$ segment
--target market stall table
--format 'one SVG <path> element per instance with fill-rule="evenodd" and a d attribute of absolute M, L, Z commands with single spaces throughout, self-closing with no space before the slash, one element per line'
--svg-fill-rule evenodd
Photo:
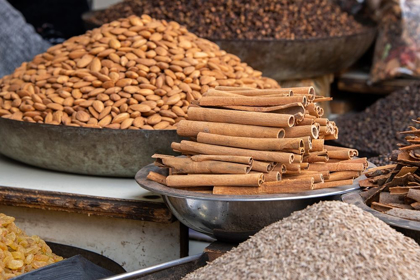
<path fill-rule="evenodd" d="M 17 162 L 0 155 L 0 212 L 16 217 L 16 223 L 26 232 L 31 235 L 37 235 L 46 240 L 78 247 L 99 253 L 121 264 L 128 272 L 185 256 L 188 249 L 187 230 L 173 216 L 160 197 L 143 189 L 137 185 L 134 179 L 126 178 L 118 178 L 96 177 L 63 173 L 40 169 Z"/>

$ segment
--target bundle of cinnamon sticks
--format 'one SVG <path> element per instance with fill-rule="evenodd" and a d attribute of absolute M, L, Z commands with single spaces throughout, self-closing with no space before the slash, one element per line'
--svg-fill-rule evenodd
<path fill-rule="evenodd" d="M 316 95 L 313 87 L 270 89 L 258 89 L 242 87 L 228 87 L 224 86 L 211 89 L 189 107 L 187 119 L 179 122 L 177 128 L 178 135 L 192 138 L 171 145 L 173 150 L 181 153 L 186 157 L 176 157 L 157 154 L 153 156 L 156 160 L 155 165 L 169 169 L 169 177 L 151 172 L 148 178 L 171 187 L 216 194 L 230 195 L 292 193 L 353 184 L 353 179 L 359 176 L 367 166 L 366 158 L 355 158 L 358 154 L 357 150 L 326 145 L 323 141 L 338 138 L 338 129 L 334 122 L 322 117 L 324 110 L 315 103 L 332 99 Z"/>
<path fill-rule="evenodd" d="M 420 133 L 420 129 L 411 126 L 408 130 L 400 133 L 408 135 L 405 139 L 408 144 L 400 144 L 399 153 L 391 160 L 397 164 L 383 166 L 368 170 L 365 174 L 367 178 L 359 183 L 366 192 L 361 194 L 364 199 L 366 204 L 376 210 L 391 215 L 406 219 L 415 220 L 420 221 Z M 420 124 L 420 117 L 413 122 Z"/>

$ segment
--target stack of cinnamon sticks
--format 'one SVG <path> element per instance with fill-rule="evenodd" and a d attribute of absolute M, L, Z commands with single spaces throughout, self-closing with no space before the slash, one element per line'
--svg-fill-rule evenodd
<path fill-rule="evenodd" d="M 407 144 L 401 144 L 399 153 L 391 160 L 397 164 L 383 166 L 368 170 L 366 174 L 367 179 L 360 181 L 360 186 L 366 190 L 362 195 L 366 204 L 376 210 L 391 215 L 407 219 L 420 221 L 420 133 L 420 129 L 411 126 L 409 130 L 400 133 L 408 135 L 406 138 Z M 420 124 L 420 117 L 413 122 Z"/>
<path fill-rule="evenodd" d="M 359 154 L 357 150 L 324 145 L 324 141 L 338 138 L 338 129 L 334 122 L 322 117 L 324 110 L 315 103 L 332 99 L 316 95 L 313 87 L 308 87 L 273 89 L 257 89 L 242 87 L 228 87 L 222 86 L 208 91 L 188 109 L 188 118 L 178 123 L 177 130 L 178 135 L 192 138 L 178 143 L 172 143 L 173 150 L 182 153 L 185 157 L 176 157 L 157 154 L 153 156 L 156 160 L 155 165 L 169 169 L 169 176 L 165 177 L 152 171 L 147 178 L 175 188 L 185 188 L 189 190 L 217 194 L 231 195 L 258 194 L 293 193 L 352 184 L 354 178 L 358 177 L 367 166 L 367 158 L 353 158 Z"/>

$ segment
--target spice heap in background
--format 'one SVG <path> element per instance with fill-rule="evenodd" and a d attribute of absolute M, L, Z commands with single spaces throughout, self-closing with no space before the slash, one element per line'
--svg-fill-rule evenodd
<path fill-rule="evenodd" d="M 175 129 L 175 124 L 186 117 L 187 109 L 191 101 L 199 99 L 204 92 L 217 86 L 243 86 L 263 88 L 275 88 L 279 85 L 272 79 L 261 77 L 261 72 L 254 70 L 236 56 L 219 49 L 217 45 L 188 32 L 185 28 L 174 22 L 159 21 L 144 15 L 140 18 L 134 16 L 104 25 L 83 35 L 71 38 L 63 43 L 52 47 L 46 52 L 35 57 L 33 61 L 25 63 L 12 74 L 0 79 L 0 117 L 48 124 L 102 128 L 125 129 Z"/>
<path fill-rule="evenodd" d="M 413 240 L 396 231 L 379 219 L 355 206 L 336 201 L 320 203 L 310 206 L 303 210 L 295 212 L 290 216 L 265 228 L 235 248 L 203 267 L 187 275 L 184 279 L 220 279 L 221 274 L 223 279 L 417 279 L 420 272 L 420 246 Z"/>
<path fill-rule="evenodd" d="M 420 52 L 418 46 L 420 43 L 420 2 L 415 0 L 409 0 L 405 1 L 399 0 L 383 0 L 381 4 L 379 23 L 379 32 L 376 44 L 373 64 L 371 69 L 370 78 L 373 82 L 377 82 L 392 79 L 398 77 L 405 76 L 420 77 Z"/>
<path fill-rule="evenodd" d="M 380 99 L 361 113 L 349 114 L 338 117 L 335 121 L 340 128 L 340 138 L 337 142 L 344 146 L 353 148 L 357 147 L 358 151 L 371 153 L 377 155 L 382 155 L 381 158 L 374 160 L 368 159 L 375 164 L 383 165 L 390 163 L 388 155 L 404 140 L 404 136 L 398 132 L 405 130 L 412 124 L 411 119 L 416 118 L 420 108 L 420 84 L 413 84 L 413 85 L 395 92 L 384 98 Z"/>
<path fill-rule="evenodd" d="M 88 21 L 99 25 L 119 19 L 134 14 L 138 15 L 147 14 L 155 18 L 170 21 L 176 21 L 186 26 L 188 30 L 202 37 L 214 39 L 286 39 L 341 36 L 359 32 L 364 28 L 353 17 L 342 11 L 338 5 L 328 0 L 308 0 L 286 1 L 282 0 L 268 1 L 259 1 L 255 0 L 247 1 L 214 0 L 208 1 L 195 0 L 189 1 L 184 0 L 178 1 L 158 1 L 126 0 L 97 13 Z"/>
<path fill-rule="evenodd" d="M 184 158 L 162 155 L 155 155 L 157 166 L 171 169 L 168 178 L 152 171 L 147 178 L 171 187 L 208 192 L 215 194 L 254 194 L 291 193 L 352 184 L 354 179 L 367 167 L 366 158 L 352 159 L 358 154 L 357 150 L 324 145 L 324 140 L 338 139 L 338 128 L 326 118 L 321 118 L 323 110 L 315 103 L 331 99 L 316 95 L 312 87 L 257 90 L 249 88 L 227 87 L 217 87 L 206 93 L 188 109 L 189 120 L 184 120 L 177 124 L 177 134 L 186 137 L 192 137 L 193 141 L 181 141 L 181 143 L 172 143 L 172 149 L 190 157 Z"/>
<path fill-rule="evenodd" d="M 19 228 L 14 223 L 15 218 L 0 213 L 0 228 L 1 232 L 0 239 L 0 279 L 10 279 L 22 274 L 45 266 L 63 260 L 63 258 L 54 254 L 46 243 L 37 236 L 28 236 Z"/>
<path fill-rule="evenodd" d="M 411 126 L 409 131 L 400 132 L 406 137 L 407 145 L 401 145 L 399 154 L 392 160 L 398 164 L 388 165 L 368 170 L 366 174 L 367 179 L 360 181 L 360 187 L 371 190 L 364 194 L 366 204 L 374 209 L 385 213 L 391 215 L 407 219 L 420 221 L 420 191 L 420 130 Z M 420 124 L 420 117 L 415 122 Z"/>

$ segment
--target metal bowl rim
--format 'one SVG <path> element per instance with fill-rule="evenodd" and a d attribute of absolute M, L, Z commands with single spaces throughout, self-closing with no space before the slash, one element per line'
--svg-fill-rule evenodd
<path fill-rule="evenodd" d="M 149 164 L 138 171 L 135 177 L 136 182 L 142 187 L 152 192 L 157 193 L 163 196 L 174 198 L 202 200 L 213 201 L 236 202 L 280 201 L 308 199 L 330 196 L 340 195 L 359 189 L 358 181 L 362 180 L 367 178 L 363 175 L 355 179 L 353 185 L 349 185 L 331 188 L 322 189 L 303 192 L 290 194 L 282 194 L 250 195 L 238 195 L 234 196 L 224 195 L 217 195 L 201 193 L 197 193 L 168 187 L 153 181 L 147 180 L 146 178 L 150 170 L 156 172 L 160 169 L 152 164 Z"/>
<path fill-rule="evenodd" d="M 0 122 L 2 121 L 9 122 L 22 123 L 22 125 L 33 126 L 37 126 L 42 127 L 46 129 L 51 128 L 57 128 L 57 127 L 65 129 L 81 130 L 90 131 L 94 130 L 95 131 L 112 131 L 114 132 L 119 131 L 127 133 L 139 133 L 139 131 L 143 132 L 147 131 L 153 133 L 153 132 L 157 132 L 168 131 L 173 133 L 176 129 L 151 130 L 143 129 L 133 130 L 135 129 L 121 129 L 99 128 L 81 127 L 67 126 L 62 124 L 58 125 L 49 124 L 43 123 L 35 123 L 29 122 L 10 119 L 0 117 Z"/>
<path fill-rule="evenodd" d="M 375 210 L 365 204 L 360 194 L 360 190 L 341 195 L 342 197 L 342 201 L 351 204 L 355 205 L 363 210 L 368 212 L 383 221 L 389 225 L 410 230 L 420 231 L 420 222 L 401 218 L 390 215 L 385 214 Z"/>
<path fill-rule="evenodd" d="M 278 43 L 294 43 L 292 42 L 301 43 L 312 42 L 316 41 L 331 40 L 337 40 L 350 38 L 363 35 L 370 35 L 376 32 L 377 28 L 374 26 L 368 26 L 370 25 L 362 27 L 364 28 L 358 32 L 338 36 L 316 37 L 307 38 L 287 39 L 264 38 L 260 39 L 226 39 L 208 38 L 204 38 L 213 42 L 230 42 L 251 43 L 255 43 L 253 42 L 260 43 L 258 42 L 265 43 L 271 43 L 269 42 Z"/>

